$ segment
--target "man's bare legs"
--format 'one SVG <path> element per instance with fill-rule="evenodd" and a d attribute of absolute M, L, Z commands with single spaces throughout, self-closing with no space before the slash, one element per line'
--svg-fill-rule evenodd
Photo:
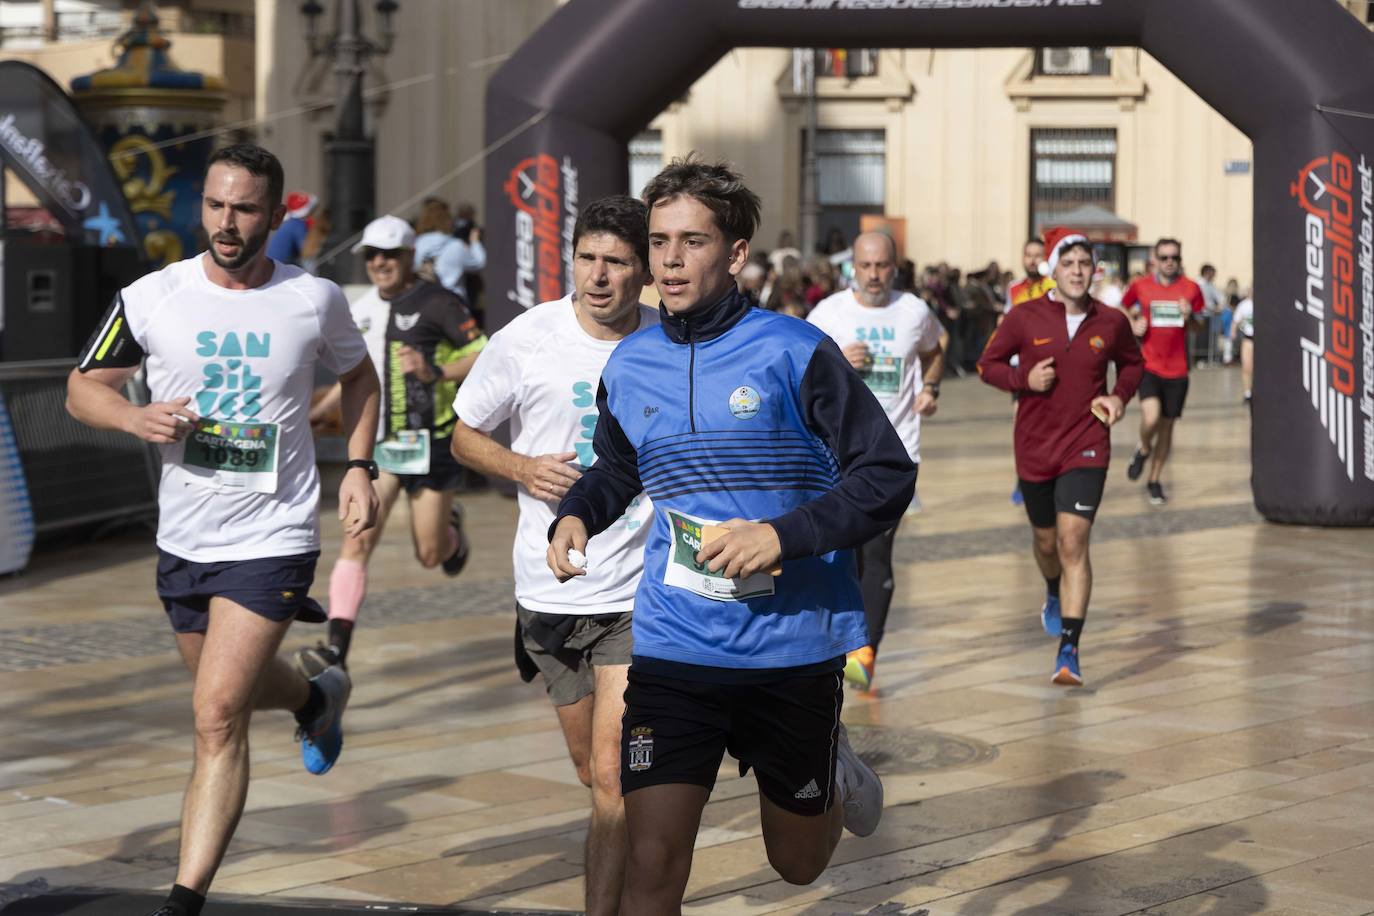
<path fill-rule="evenodd" d="M 1155 429 L 1154 440 L 1150 453 L 1150 471 L 1147 479 L 1149 483 L 1156 483 L 1160 482 L 1164 466 L 1169 456 L 1171 448 L 1174 419 L 1160 416 Z M 1151 399 L 1158 406 L 1158 401 Z"/>
<path fill-rule="evenodd" d="M 760 793 L 759 798 L 763 837 L 770 864 L 783 880 L 796 885 L 807 885 L 816 880 L 828 865 L 843 831 L 844 811 L 838 795 L 838 784 L 835 798 L 829 810 L 820 815 L 807 816 L 785 810 Z"/>
<path fill-rule="evenodd" d="M 1057 544 L 1057 528 L 1040 528 L 1032 526 L 1033 538 L 1033 554 L 1042 575 L 1047 581 L 1059 579 L 1062 573 L 1062 566 L 1059 556 Z"/>
<path fill-rule="evenodd" d="M 664 784 L 639 789 L 624 797 L 630 847 L 620 913 L 626 916 L 679 916 L 691 868 L 694 844 L 709 791 L 703 787 L 686 784 Z M 813 883 L 829 863 L 842 833 L 844 812 L 838 796 L 828 811 L 815 817 L 796 814 L 778 806 L 759 793 L 762 832 L 771 867 L 787 882 L 800 885 Z"/>
<path fill-rule="evenodd" d="M 1160 423 L 1162 410 L 1162 401 L 1157 397 L 1149 397 L 1140 399 L 1141 417 L 1137 453 L 1148 457 L 1152 455 L 1154 450 L 1154 440 Z"/>
<path fill-rule="evenodd" d="M 452 492 L 418 488 L 409 497 L 412 536 L 416 558 L 424 568 L 431 569 L 438 566 L 457 549 L 456 534 L 451 530 L 450 513 L 453 503 Z"/>
<path fill-rule="evenodd" d="M 628 665 L 605 665 L 594 668 L 595 687 L 589 751 L 592 797 L 592 815 L 585 848 L 586 916 L 615 916 L 619 911 L 625 877 L 628 840 L 620 778 L 621 721 L 625 708 L 624 696 L 628 677 Z"/>
<path fill-rule="evenodd" d="M 1064 620 L 1083 621 L 1092 591 L 1092 574 L 1088 551 L 1091 520 L 1075 514 L 1059 512 L 1056 519 L 1055 540 L 1056 561 L 1062 570 L 1061 593 L 1061 613 Z M 1038 539 L 1040 529 L 1036 529 Z"/>
<path fill-rule="evenodd" d="M 626 872 L 620 912 L 621 916 L 680 916 L 682 900 L 690 874 L 695 840 L 709 792 L 705 787 L 686 784 L 664 784 L 640 788 L 626 795 L 624 799 L 629 848 Z"/>
<path fill-rule="evenodd" d="M 579 779 L 583 785 L 589 788 L 593 787 L 591 764 L 591 756 L 593 725 L 593 712 L 595 701 L 595 692 L 586 695 L 573 703 L 555 707 L 567 748 Z"/>
<path fill-rule="evenodd" d="M 307 681 L 274 655 L 291 621 L 274 622 L 226 599 L 217 596 L 211 600 L 207 633 L 179 633 L 176 641 L 194 681 L 193 706 L 195 724 L 194 765 L 183 802 L 180 853 L 176 883 L 205 895 L 219 866 L 243 810 L 249 778 L 248 726 L 253 708 L 301 709 L 311 696 Z"/>
<path fill-rule="evenodd" d="M 372 484 L 379 500 L 378 512 L 374 526 L 356 537 L 344 536 L 339 555 L 332 568 L 329 583 L 329 612 L 328 641 L 340 663 L 346 665 L 353 630 L 367 592 L 367 569 L 370 557 L 383 535 L 387 520 L 394 506 L 400 490 L 400 481 L 395 475 L 384 473 Z M 320 660 L 316 666 L 326 663 Z"/>

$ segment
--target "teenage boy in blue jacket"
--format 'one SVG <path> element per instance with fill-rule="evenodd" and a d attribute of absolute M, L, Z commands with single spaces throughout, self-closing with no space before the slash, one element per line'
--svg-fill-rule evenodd
<path fill-rule="evenodd" d="M 773 867 L 789 883 L 811 884 L 827 865 L 842 831 L 872 834 L 882 812 L 882 787 L 877 777 L 850 748 L 840 719 L 845 653 L 866 644 L 865 618 L 851 549 L 897 524 L 912 497 L 916 471 L 880 405 L 831 339 L 805 322 L 751 307 L 735 286 L 759 217 L 760 201 L 727 166 L 689 159 L 672 162 L 647 187 L 651 269 L 662 300 L 660 326 L 635 333 L 621 343 L 602 372 L 594 444 L 598 460 L 564 497 L 550 532 L 549 566 L 564 582 L 603 560 L 588 540 L 611 525 L 641 491 L 652 497 L 656 510 L 634 609 L 634 647 L 622 727 L 622 781 L 630 846 L 621 912 L 650 915 L 679 913 L 701 816 L 725 750 L 757 773 L 764 841 Z"/>

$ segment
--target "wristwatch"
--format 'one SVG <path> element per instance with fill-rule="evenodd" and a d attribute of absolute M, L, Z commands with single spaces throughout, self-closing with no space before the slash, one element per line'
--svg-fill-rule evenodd
<path fill-rule="evenodd" d="M 350 459 L 347 463 L 347 468 L 361 468 L 367 471 L 370 479 L 374 481 L 378 479 L 379 475 L 379 471 L 377 463 L 371 459 L 356 458 Z"/>
<path fill-rule="evenodd" d="M 929 393 L 931 397 L 938 400 L 940 393 L 940 384 L 937 382 L 924 383 L 923 391 Z"/>

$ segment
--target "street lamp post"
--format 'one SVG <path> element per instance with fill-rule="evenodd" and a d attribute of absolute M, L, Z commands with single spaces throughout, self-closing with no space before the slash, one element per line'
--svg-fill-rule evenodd
<path fill-rule="evenodd" d="M 367 62 L 373 54 L 387 55 L 391 50 L 394 35 L 392 18 L 398 7 L 396 0 L 377 0 L 375 7 L 379 17 L 380 39 L 374 42 L 362 34 L 359 0 L 335 0 L 335 33 L 325 36 L 319 35 L 318 22 L 325 9 L 318 0 L 305 0 L 299 8 L 306 21 L 306 42 L 312 58 L 327 55 L 333 58 L 336 95 L 334 136 L 326 145 L 330 169 L 327 194 L 331 227 L 325 250 L 332 252 L 358 234 L 375 214 L 375 143 L 365 132 L 362 84 Z M 358 259 L 347 256 L 346 249 L 321 268 L 322 272 L 341 283 L 366 282 L 365 269 Z"/>

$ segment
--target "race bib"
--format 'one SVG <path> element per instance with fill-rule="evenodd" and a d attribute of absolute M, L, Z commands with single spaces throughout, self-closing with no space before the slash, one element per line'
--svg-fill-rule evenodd
<path fill-rule="evenodd" d="M 712 528 L 719 532 L 719 522 L 712 522 L 665 508 L 672 538 L 664 578 L 665 585 L 682 588 L 707 598 L 720 601 L 741 601 L 756 597 L 771 595 L 775 593 L 774 578 L 767 572 L 760 572 L 746 578 L 727 578 L 696 562 L 695 555 L 712 538 Z"/>
<path fill-rule="evenodd" d="M 899 355 L 871 354 L 869 358 L 870 365 L 862 372 L 862 377 L 868 387 L 877 395 L 896 395 L 900 389 L 904 359 Z"/>
<path fill-rule="evenodd" d="M 1151 326 L 1157 328 L 1183 328 L 1185 324 L 1185 314 L 1182 302 L 1163 300 L 1157 300 L 1150 303 L 1151 312 L 1150 321 Z"/>
<path fill-rule="evenodd" d="M 279 425 L 274 423 L 230 422 L 202 418 L 184 443 L 183 465 L 209 473 L 192 474 L 192 483 L 217 489 L 234 489 L 260 493 L 276 493 L 278 477 Z"/>
<path fill-rule="evenodd" d="M 402 430 L 375 446 L 373 455 L 379 470 L 398 475 L 426 475 L 430 472 L 431 458 L 431 434 L 429 430 Z"/>

